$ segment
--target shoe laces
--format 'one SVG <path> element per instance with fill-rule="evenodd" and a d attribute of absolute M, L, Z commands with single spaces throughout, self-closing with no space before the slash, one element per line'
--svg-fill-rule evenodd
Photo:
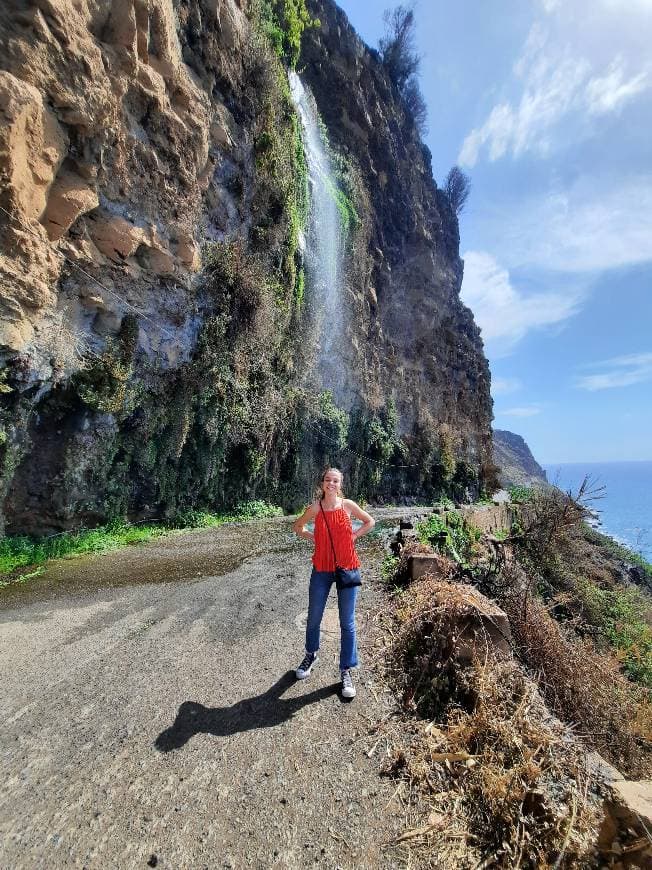
<path fill-rule="evenodd" d="M 348 670 L 343 670 L 341 675 L 342 677 L 342 683 L 344 688 L 353 688 L 353 682 L 350 671 Z"/>
<path fill-rule="evenodd" d="M 298 670 L 306 670 L 313 664 L 315 657 L 315 653 L 306 653 L 306 654 L 301 663 Z"/>

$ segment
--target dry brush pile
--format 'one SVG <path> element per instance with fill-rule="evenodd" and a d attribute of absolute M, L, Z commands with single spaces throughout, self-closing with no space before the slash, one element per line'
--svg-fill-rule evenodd
<path fill-rule="evenodd" d="M 568 541 L 580 534 L 585 513 L 581 503 L 556 492 L 541 495 L 526 509 L 505 541 L 470 530 L 470 557 L 456 562 L 442 532 L 405 547 L 396 565 L 388 670 L 401 695 L 406 716 L 385 772 L 398 776 L 427 799 L 431 810 L 427 822 L 404 832 L 404 848 L 426 847 L 430 867 L 577 867 L 600 866 L 596 846 L 602 817 L 600 789 L 589 770 L 588 752 L 595 748 L 628 777 L 649 777 L 652 769 L 652 706 L 647 688 L 630 680 L 623 670 L 623 658 L 598 642 L 579 617 L 574 587 L 551 587 L 550 565 L 573 556 Z M 490 596 L 489 611 L 495 601 L 509 619 L 509 645 L 503 642 L 477 605 L 478 589 Z M 410 583 L 409 556 L 429 551 L 434 554 L 433 573 Z"/>
<path fill-rule="evenodd" d="M 469 604 L 468 587 L 425 576 L 396 601 L 397 629 L 391 650 L 390 670 L 401 689 L 406 709 L 421 716 L 421 723 L 413 725 L 413 738 L 395 750 L 385 772 L 405 778 L 427 796 L 432 808 L 426 825 L 406 831 L 401 842 L 427 847 L 429 859 L 438 867 L 466 867 L 489 866 L 512 867 L 583 866 L 590 860 L 599 822 L 597 805 L 582 750 L 568 730 L 548 712 L 534 684 L 512 659 L 493 655 L 490 644 L 476 636 L 477 648 L 483 657 L 470 663 L 459 627 L 478 619 L 475 604 Z M 462 661 L 456 654 L 464 646 Z"/>

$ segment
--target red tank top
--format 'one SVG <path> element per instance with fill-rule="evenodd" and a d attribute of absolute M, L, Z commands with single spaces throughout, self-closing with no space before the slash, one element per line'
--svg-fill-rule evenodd
<path fill-rule="evenodd" d="M 361 567 L 356 553 L 352 536 L 352 527 L 350 518 L 342 506 L 331 511 L 326 511 L 326 517 L 333 543 L 332 548 L 324 516 L 321 508 L 316 516 L 314 529 L 315 547 L 312 560 L 314 568 L 318 571 L 334 571 L 336 566 L 333 553 L 333 546 L 337 557 L 337 566 L 350 570 Z"/>

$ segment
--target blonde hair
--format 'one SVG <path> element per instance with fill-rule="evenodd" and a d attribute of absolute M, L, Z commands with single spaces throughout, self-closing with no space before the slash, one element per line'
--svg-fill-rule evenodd
<path fill-rule="evenodd" d="M 327 473 L 331 472 L 335 472 L 339 475 L 340 481 L 337 494 L 340 498 L 343 498 L 343 492 L 342 488 L 343 478 L 343 474 L 341 470 L 332 466 L 327 466 L 320 475 L 319 482 L 316 489 L 316 499 L 320 501 L 324 498 L 325 494 L 323 487 L 323 482 Z"/>

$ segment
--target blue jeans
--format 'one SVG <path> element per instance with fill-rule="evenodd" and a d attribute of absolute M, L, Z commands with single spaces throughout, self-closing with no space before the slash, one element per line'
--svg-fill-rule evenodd
<path fill-rule="evenodd" d="M 313 568 L 309 586 L 309 605 L 306 632 L 306 651 L 312 653 L 318 652 L 320 644 L 320 627 L 325 607 L 331 587 L 335 580 L 335 572 L 318 571 Z M 355 605 L 359 587 L 351 587 L 338 590 L 338 605 L 341 634 L 340 659 L 340 670 L 357 667 L 358 663 L 355 618 Z"/>

